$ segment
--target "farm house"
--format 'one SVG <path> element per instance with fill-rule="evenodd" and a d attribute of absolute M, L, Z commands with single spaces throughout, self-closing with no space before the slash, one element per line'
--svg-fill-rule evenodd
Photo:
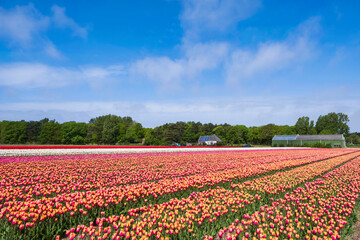
<path fill-rule="evenodd" d="M 289 145 L 293 146 L 297 145 L 301 146 L 306 145 L 313 145 L 318 143 L 327 144 L 331 144 L 332 147 L 346 147 L 345 139 L 343 135 L 342 134 L 338 134 L 336 135 L 275 135 L 272 140 L 272 146 L 289 146 Z"/>
<path fill-rule="evenodd" d="M 219 142 L 222 142 L 222 140 L 214 134 L 210 136 L 200 136 L 198 142 L 199 145 L 213 145 Z"/>

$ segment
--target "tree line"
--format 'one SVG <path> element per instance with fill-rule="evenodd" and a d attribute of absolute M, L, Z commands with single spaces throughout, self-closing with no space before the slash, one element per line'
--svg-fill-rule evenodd
<path fill-rule="evenodd" d="M 294 126 L 269 124 L 257 127 L 248 127 L 244 125 L 217 124 L 194 122 L 183 122 L 169 123 L 153 128 L 145 128 L 139 123 L 135 121 L 129 116 L 123 117 L 110 114 L 93 118 L 87 123 L 77 122 L 73 121 L 62 123 L 46 118 L 39 121 L 5 121 L 0 122 L 0 143 L 5 144 L 72 144 L 76 145 L 89 144 L 117 144 L 122 145 L 133 144 L 156 145 L 170 145 L 174 143 L 178 143 L 182 145 L 189 143 L 196 143 L 200 136 L 216 134 L 222 141 L 221 145 L 239 145 L 243 144 L 262 145 L 271 145 L 271 141 L 274 135 L 287 135 L 302 134 L 306 135 L 319 134 L 344 134 L 348 135 L 350 130 L 348 125 L 349 119 L 347 115 L 342 113 L 330 113 L 323 116 L 319 116 L 316 123 L 305 116 L 299 118 Z M 348 136 L 348 140 L 355 144 L 360 144 L 360 138 L 358 134 L 352 134 Z"/>
<path fill-rule="evenodd" d="M 45 118 L 39 121 L 4 121 L 0 122 L 0 142 L 4 144 L 73 144 L 77 145 L 88 144 L 120 144 L 139 143 L 144 136 L 145 130 L 140 123 L 135 122 L 131 117 L 122 117 L 114 115 L 106 115 L 93 118 L 87 123 L 77 122 L 73 121 L 67 122 L 61 124 L 56 121 Z"/>

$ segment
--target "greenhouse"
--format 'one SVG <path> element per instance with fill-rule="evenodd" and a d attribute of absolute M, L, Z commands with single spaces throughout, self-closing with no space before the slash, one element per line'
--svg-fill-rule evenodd
<path fill-rule="evenodd" d="M 323 145 L 328 145 L 328 146 L 341 148 L 346 147 L 345 139 L 343 135 L 342 134 L 339 134 L 335 135 L 275 135 L 272 140 L 272 145 L 273 147 L 294 146 L 315 146 L 320 144 Z"/>

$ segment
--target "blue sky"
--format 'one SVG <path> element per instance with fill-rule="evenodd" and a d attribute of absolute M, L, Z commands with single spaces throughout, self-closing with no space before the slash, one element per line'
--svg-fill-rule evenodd
<path fill-rule="evenodd" d="M 234 0 L 95 1 L 19 1 L 1 0 L 0 5 L 0 120 L 37 120 L 47 117 L 63 122 L 73 120 L 87 122 L 90 118 L 105 114 L 113 114 L 132 117 L 146 127 L 154 127 L 168 122 L 185 121 L 196 121 L 217 123 L 244 124 L 248 126 L 257 126 L 269 123 L 293 125 L 300 116 L 307 116 L 316 121 L 317 117 L 332 112 L 342 112 L 349 115 L 351 131 L 360 131 L 360 28 L 360 1 L 300 1 Z"/>

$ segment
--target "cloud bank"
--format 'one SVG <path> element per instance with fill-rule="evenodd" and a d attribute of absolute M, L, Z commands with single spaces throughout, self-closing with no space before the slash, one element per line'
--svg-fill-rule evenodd
<path fill-rule="evenodd" d="M 12 9 L 5 9 L 0 6 L 0 40 L 3 39 L 11 48 L 18 48 L 29 51 L 39 49 L 43 49 L 44 53 L 53 58 L 58 59 L 63 58 L 60 52 L 56 47 L 54 43 L 48 38 L 46 33 L 49 29 L 54 28 L 70 29 L 74 35 L 86 39 L 87 37 L 87 31 L 85 28 L 81 27 L 71 18 L 66 15 L 65 9 L 55 5 L 51 8 L 52 12 L 52 15 L 48 16 L 43 15 L 35 8 L 33 4 L 29 4 L 24 6 L 17 6 Z"/>
<path fill-rule="evenodd" d="M 109 81 L 115 79 L 124 74 L 122 65 L 114 65 L 106 67 L 90 66 L 81 66 L 76 68 L 62 67 L 55 67 L 40 63 L 33 63 L 19 62 L 21 63 L 0 64 L 0 86 L 12 87 L 20 89 L 49 88 L 61 88 L 61 87 L 77 85 L 84 83 L 91 85 L 101 81 L 105 84 Z"/>
<path fill-rule="evenodd" d="M 179 103 L 172 101 L 155 101 L 137 102 L 117 101 L 67 102 L 33 102 L 11 103 L 4 105 L 0 105 L 0 112 L 4 119 L 13 120 L 25 119 L 26 120 L 35 120 L 44 117 L 54 118 L 62 122 L 74 120 L 87 122 L 90 118 L 110 113 L 122 116 L 131 116 L 146 127 L 153 127 L 157 126 L 161 123 L 181 121 L 196 121 L 217 123 L 244 124 L 248 126 L 258 126 L 273 123 L 282 125 L 286 124 L 293 125 L 303 112 L 312 119 L 316 121 L 318 116 L 326 114 L 330 112 L 341 112 L 345 109 L 351 121 L 349 125 L 353 130 L 359 129 L 360 125 L 356 120 L 360 115 L 360 100 L 355 98 L 351 99 L 329 100 L 312 96 L 307 99 L 300 98 L 280 97 L 269 97 L 266 102 L 261 99 L 253 97 L 243 98 L 236 100 L 229 98 L 216 99 L 206 98 L 199 99 L 195 102 L 190 100 Z M 349 106 L 355 106 L 350 109 Z"/>
<path fill-rule="evenodd" d="M 180 17 L 182 27 L 184 28 L 185 33 L 184 38 L 187 40 L 201 38 L 201 34 L 208 33 L 223 33 L 234 27 L 238 22 L 246 19 L 252 16 L 257 10 L 261 6 L 261 2 L 258 0 L 183 0 L 183 11 Z"/>

